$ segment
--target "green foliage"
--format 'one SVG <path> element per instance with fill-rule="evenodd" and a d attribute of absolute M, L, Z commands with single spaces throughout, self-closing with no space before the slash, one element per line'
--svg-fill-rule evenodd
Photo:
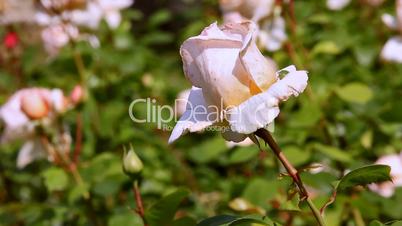
<path fill-rule="evenodd" d="M 167 225 L 166 226 L 172 225 L 173 226 L 183 224 L 182 222 L 173 222 L 175 214 L 180 203 L 189 193 L 186 189 L 180 189 L 164 197 L 156 203 L 150 207 L 150 208 L 146 213 L 145 217 L 147 222 L 150 226 Z M 187 222 L 188 220 L 184 221 Z"/>
<path fill-rule="evenodd" d="M 44 181 L 44 183 L 47 188 L 50 192 L 55 191 L 60 191 L 65 189 L 68 185 L 68 176 L 63 170 L 58 168 L 52 167 L 53 168 L 46 169 L 42 174 Z"/>
<path fill-rule="evenodd" d="M 388 181 L 391 181 L 390 173 L 391 169 L 389 166 L 385 165 L 372 165 L 356 169 L 350 172 L 343 177 L 342 178 L 337 186 L 337 191 L 342 191 L 357 185 L 366 185 L 372 183 L 376 183 Z"/>
<path fill-rule="evenodd" d="M 76 168 L 83 182 L 73 176 L 71 167 L 43 158 L 20 170 L 15 164 L 23 141 L 0 145 L 0 226 L 32 225 L 37 226 L 60 225 L 94 226 L 143 225 L 141 217 L 137 214 L 132 180 L 124 175 L 122 168 L 123 147 L 132 144 L 143 165 L 141 175 L 137 178 L 145 210 L 145 217 L 149 226 L 198 226 L 309 225 L 315 225 L 315 221 L 291 180 L 268 146 L 261 142 L 261 150 L 256 145 L 229 147 L 219 133 L 210 131 L 188 134 L 172 145 L 166 144 L 171 130 L 161 130 L 156 123 L 138 123 L 131 120 L 128 113 L 130 102 L 140 98 L 156 99 L 155 106 L 173 105 L 178 92 L 192 87 L 184 75 L 179 50 L 183 40 L 200 33 L 202 29 L 215 21 L 221 21 L 221 12 L 217 0 L 156 0 L 144 1 L 136 0 L 133 7 L 123 12 L 121 25 L 115 29 L 108 29 L 105 23 L 92 33 L 99 38 L 100 46 L 94 49 L 84 40 L 65 46 L 55 58 L 49 58 L 41 44 L 39 28 L 20 24 L 0 27 L 0 39 L 10 30 L 19 33 L 22 44 L 19 55 L 13 58 L 4 58 L 11 52 L 0 43 L 0 100 L 1 106 L 16 90 L 26 87 L 61 88 L 66 95 L 81 81 L 75 62 L 74 53 L 81 54 L 87 73 L 88 98 L 78 107 L 67 111 L 60 120 L 72 140 L 70 156 L 73 162 L 80 130 L 82 137 L 81 150 Z M 335 201 L 325 209 L 324 217 L 328 226 L 357 225 L 360 221 L 369 226 L 400 225 L 402 217 L 402 188 L 397 187 L 391 197 L 383 197 L 363 185 L 389 180 L 390 167 L 381 165 L 372 165 L 381 156 L 399 153 L 402 149 L 402 65 L 380 60 L 381 49 L 389 37 L 399 34 L 383 26 L 381 19 L 383 13 L 395 14 L 395 1 L 386 1 L 381 6 L 371 7 L 360 1 L 354 1 L 341 11 L 329 11 L 324 1 L 293 1 L 296 23 L 294 32 L 289 7 L 286 2 L 282 12 L 285 19 L 288 40 L 283 48 L 275 52 L 263 51 L 264 55 L 273 59 L 280 69 L 292 64 L 309 72 L 308 87 L 303 93 L 280 104 L 280 113 L 275 122 L 274 137 L 288 159 L 298 170 L 314 202 L 319 208 L 325 205 L 333 193 L 333 185 L 337 185 L 337 195 Z M 145 118 L 147 109 L 142 105 L 135 105 L 132 113 L 139 118 Z M 235 199 L 247 204 L 244 208 L 231 205 Z M 176 122 L 170 121 L 166 126 L 174 126 Z"/>
<path fill-rule="evenodd" d="M 272 226 L 279 225 L 267 219 L 264 219 L 260 217 L 239 217 L 228 215 L 220 215 L 218 216 L 212 217 L 204 220 L 197 224 L 197 226 L 247 226 L 251 225 L 256 226 Z"/>

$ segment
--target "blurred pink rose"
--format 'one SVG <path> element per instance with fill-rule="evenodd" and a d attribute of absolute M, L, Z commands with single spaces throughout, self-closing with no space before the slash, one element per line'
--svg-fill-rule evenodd
<path fill-rule="evenodd" d="M 0 109 L 0 119 L 4 124 L 4 128 L 1 135 L 0 140 L 1 143 L 6 143 L 18 139 L 22 139 L 33 135 L 35 126 L 34 119 L 51 118 L 55 115 L 65 110 L 65 106 L 64 97 L 61 90 L 57 89 L 52 90 L 41 88 L 27 88 L 18 91 L 12 96 L 9 99 Z"/>
<path fill-rule="evenodd" d="M 392 183 L 390 181 L 378 184 L 373 184 L 369 185 L 369 188 L 380 195 L 386 197 L 390 197 L 394 194 L 396 186 L 397 187 L 401 187 L 402 185 L 402 153 L 398 154 L 395 154 L 383 156 L 378 159 L 378 160 L 374 163 L 379 164 L 387 165 L 391 167 L 391 171 L 390 174 L 392 179 Z"/>
<path fill-rule="evenodd" d="M 84 98 L 84 91 L 82 87 L 83 86 L 77 85 L 76 85 L 71 92 L 70 97 L 71 102 L 75 105 L 81 102 Z"/>
<path fill-rule="evenodd" d="M 44 96 L 39 92 L 32 91 L 32 92 L 22 95 L 21 100 L 21 109 L 29 118 L 34 120 L 39 119 L 40 119 L 47 116 L 49 112 L 49 104 Z"/>
<path fill-rule="evenodd" d="M 261 53 L 256 46 L 255 39 L 256 26 L 252 21 L 240 23 L 226 24 L 220 28 L 215 23 L 204 29 L 199 36 L 191 37 L 182 44 L 180 51 L 184 66 L 184 73 L 193 86 L 189 96 L 186 110 L 175 127 L 168 142 L 173 142 L 187 131 L 194 132 L 199 131 L 213 124 L 228 127 L 222 133 L 225 139 L 232 141 L 239 142 L 258 129 L 268 127 L 279 114 L 278 102 L 286 100 L 292 95 L 296 96 L 305 89 L 308 80 L 306 71 L 296 71 L 294 65 L 283 70 L 287 74 L 282 80 L 273 66 Z"/>

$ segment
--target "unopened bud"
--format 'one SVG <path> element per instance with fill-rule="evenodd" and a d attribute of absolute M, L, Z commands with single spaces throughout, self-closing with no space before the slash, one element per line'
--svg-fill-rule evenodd
<path fill-rule="evenodd" d="M 47 102 L 43 96 L 38 92 L 31 92 L 24 94 L 21 98 L 21 110 L 31 119 L 39 119 L 44 117 L 48 115 L 49 111 L 49 106 Z"/>
<path fill-rule="evenodd" d="M 71 92 L 70 97 L 71 102 L 76 105 L 77 104 L 81 102 L 83 100 L 84 96 L 84 92 L 83 88 L 79 85 L 76 85 Z"/>
<path fill-rule="evenodd" d="M 130 147 L 128 151 L 124 148 L 123 165 L 123 169 L 124 173 L 133 179 L 137 179 L 139 176 L 143 168 L 143 164 L 142 162 L 135 152 L 132 146 L 130 144 Z"/>

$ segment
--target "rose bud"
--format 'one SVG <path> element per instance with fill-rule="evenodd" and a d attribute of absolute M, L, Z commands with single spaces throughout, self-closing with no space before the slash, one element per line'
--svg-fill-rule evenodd
<path fill-rule="evenodd" d="M 134 180 L 138 179 L 143 168 L 143 164 L 142 162 L 135 152 L 132 146 L 130 144 L 130 148 L 127 152 L 124 147 L 123 165 L 123 169 L 124 173 L 132 179 Z"/>
<path fill-rule="evenodd" d="M 19 43 L 19 38 L 17 34 L 18 33 L 12 32 L 8 32 L 4 38 L 3 42 L 6 48 L 8 49 L 12 49 L 16 47 Z"/>
<path fill-rule="evenodd" d="M 84 94 L 83 88 L 79 85 L 76 85 L 71 92 L 70 97 L 71 102 L 76 105 L 77 104 L 81 102 L 83 100 Z"/>
<path fill-rule="evenodd" d="M 25 93 L 21 98 L 21 110 L 31 119 L 39 119 L 44 117 L 48 115 L 49 111 L 49 105 L 45 99 L 39 92 L 33 91 L 34 92 Z"/>

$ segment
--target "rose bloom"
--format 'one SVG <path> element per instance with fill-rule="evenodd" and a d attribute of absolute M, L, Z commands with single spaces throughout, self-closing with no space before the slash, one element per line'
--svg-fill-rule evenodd
<path fill-rule="evenodd" d="M 32 120 L 36 119 L 49 118 L 54 117 L 54 115 L 63 112 L 66 108 L 66 103 L 62 91 L 58 89 L 51 90 L 43 88 L 27 88 L 18 91 L 13 95 L 9 99 L 0 109 L 0 119 L 3 123 L 3 130 L 0 139 L 1 143 L 5 143 L 28 136 L 33 132 L 33 125 Z"/>
<path fill-rule="evenodd" d="M 169 142 L 173 142 L 186 132 L 194 132 L 202 130 L 209 126 L 214 125 L 223 128 L 222 134 L 226 140 L 238 142 L 242 141 L 250 134 L 261 128 L 268 128 L 279 114 L 279 102 L 287 100 L 292 95 L 296 96 L 304 90 L 307 85 L 307 71 L 297 71 L 295 67 L 291 66 L 277 73 L 272 65 L 261 53 L 256 46 L 255 35 L 257 28 L 252 21 L 240 23 L 226 24 L 220 29 L 215 22 L 204 29 L 200 35 L 190 38 L 183 43 L 180 50 L 183 62 L 184 73 L 193 86 L 188 99 L 186 110 L 172 132 Z M 278 75 L 288 73 L 282 78 Z"/>
<path fill-rule="evenodd" d="M 22 168 L 34 160 L 47 155 L 40 141 L 40 137 L 36 136 L 35 132 L 36 132 L 35 128 L 40 124 L 41 126 L 48 127 L 52 126 L 55 117 L 59 114 L 65 111 L 68 106 L 61 90 L 57 89 L 31 88 L 27 88 L 18 91 L 13 95 L 9 99 L 0 109 L 0 120 L 2 125 L 2 129 L 0 139 L 0 144 L 5 144 L 10 143 L 16 140 L 23 140 L 25 141 L 19 153 L 17 160 L 17 167 Z"/>
<path fill-rule="evenodd" d="M 396 186 L 397 187 L 401 187 L 402 185 L 402 153 L 398 154 L 386 155 L 379 158 L 376 162 L 376 164 L 378 164 L 387 165 L 391 167 L 391 171 L 390 174 L 393 182 L 389 181 L 378 184 L 373 184 L 369 185 L 370 190 L 377 193 L 382 196 L 385 197 L 390 197 L 394 194 Z"/>
<path fill-rule="evenodd" d="M 66 12 L 64 16 L 71 20 L 75 24 L 88 27 L 92 29 L 97 29 L 102 19 L 104 19 L 110 28 L 115 29 L 120 25 L 121 21 L 121 14 L 120 12 L 122 9 L 130 7 L 134 2 L 133 0 L 93 0 L 89 1 L 86 8 L 81 10 L 74 10 L 70 12 Z"/>
<path fill-rule="evenodd" d="M 42 29 L 41 35 L 46 51 L 51 55 L 49 56 L 53 56 L 57 55 L 61 48 L 62 48 L 68 44 L 72 40 L 77 40 L 79 36 L 79 32 L 77 28 L 76 27 L 69 24 L 56 24 L 58 25 L 53 25 L 46 27 L 43 31 Z"/>

